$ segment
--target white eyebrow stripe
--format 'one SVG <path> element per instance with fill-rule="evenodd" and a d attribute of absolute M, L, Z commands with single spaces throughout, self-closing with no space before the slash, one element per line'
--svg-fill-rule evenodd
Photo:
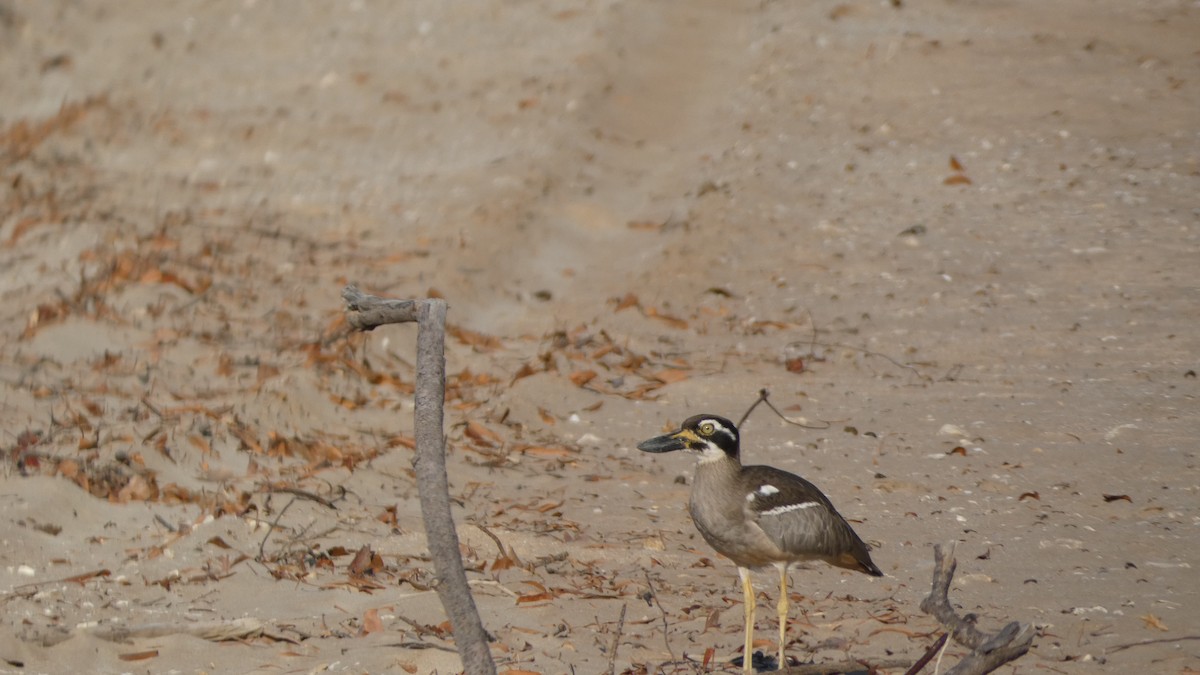
<path fill-rule="evenodd" d="M 813 501 L 783 505 L 763 512 L 760 515 L 769 516 L 781 515 L 788 512 L 820 506 L 819 502 Z"/>

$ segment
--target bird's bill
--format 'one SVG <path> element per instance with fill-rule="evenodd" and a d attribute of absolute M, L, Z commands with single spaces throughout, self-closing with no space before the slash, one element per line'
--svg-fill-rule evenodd
<path fill-rule="evenodd" d="M 681 430 L 673 433 L 652 438 L 639 443 L 637 447 L 641 451 L 653 453 L 663 453 L 688 449 L 687 441 L 696 439 L 693 433 L 687 430 Z"/>

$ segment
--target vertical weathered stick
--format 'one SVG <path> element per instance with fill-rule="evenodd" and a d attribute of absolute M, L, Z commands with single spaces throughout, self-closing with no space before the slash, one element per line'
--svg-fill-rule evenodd
<path fill-rule="evenodd" d="M 443 300 L 433 299 L 423 302 L 419 310 L 417 349 L 417 382 L 414 413 L 416 448 L 414 466 L 430 554 L 435 563 L 438 582 L 437 591 L 450 619 L 465 671 L 470 674 L 496 672 L 488 647 L 487 638 L 467 582 L 456 530 L 453 523 L 446 466 L 443 415 L 445 388 L 444 340 L 447 305 Z"/>
<path fill-rule="evenodd" d="M 460 553 L 459 541 L 452 517 L 445 457 L 444 417 L 445 375 L 444 341 L 447 305 L 443 300 L 405 301 L 387 300 L 363 294 L 353 286 L 347 286 L 342 294 L 347 303 L 348 323 L 359 330 L 370 330 L 380 325 L 417 320 L 418 324 L 417 367 L 414 416 L 416 451 L 414 466 L 429 550 L 436 569 L 438 595 L 449 618 L 465 672 L 471 675 L 494 675 L 496 671 L 488 646 L 487 637 L 468 585 Z"/>

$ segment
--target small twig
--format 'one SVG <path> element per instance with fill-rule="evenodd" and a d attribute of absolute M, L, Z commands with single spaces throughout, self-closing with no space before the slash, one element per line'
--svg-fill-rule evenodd
<path fill-rule="evenodd" d="M 667 652 L 673 662 L 675 659 L 669 640 L 669 627 L 667 615 L 665 610 L 658 598 L 656 592 L 649 576 L 648 571 L 643 570 L 649 591 L 654 602 L 660 608 L 661 617 L 664 628 L 664 642 Z"/>
<path fill-rule="evenodd" d="M 158 418 L 163 419 L 164 417 L 163 413 L 155 406 L 148 401 L 146 397 L 142 397 L 140 401 L 147 409 L 158 417 Z"/>
<path fill-rule="evenodd" d="M 282 508 L 274 521 L 268 524 L 268 531 L 260 543 L 259 550 L 259 554 L 256 560 L 263 563 L 265 559 L 265 546 L 270 536 L 276 528 L 279 522 L 290 506 L 296 502 L 295 497 Z"/>
<path fill-rule="evenodd" d="M 336 505 L 328 499 L 311 492 L 297 488 L 289 487 L 277 487 L 269 490 L 274 493 L 284 493 L 293 495 L 305 499 L 316 502 L 332 510 L 337 510 Z"/>
<path fill-rule="evenodd" d="M 767 400 L 770 392 L 765 388 L 761 388 L 758 393 L 758 396 L 738 421 L 737 426 L 742 427 L 748 417 L 759 404 Z"/>
<path fill-rule="evenodd" d="M 107 577 L 111 575 L 110 569 L 101 569 L 95 571 L 54 579 L 22 584 L 12 587 L 10 594 L 14 594 L 27 589 L 32 591 L 48 584 L 75 583 L 79 583 L 96 578 Z"/>
<path fill-rule="evenodd" d="M 934 675 L 938 675 L 940 672 L 941 664 L 945 654 L 949 646 L 949 641 L 947 640 L 943 642 L 941 649 L 937 653 L 937 662 L 936 660 Z"/>
<path fill-rule="evenodd" d="M 926 651 L 920 659 L 910 668 L 906 671 L 905 675 L 915 675 L 936 656 L 947 642 L 949 637 L 949 633 L 943 633 Z"/>
<path fill-rule="evenodd" d="M 840 348 L 858 352 L 868 356 L 881 358 L 900 368 L 908 370 L 915 374 L 919 379 L 928 381 L 930 378 L 924 374 L 914 366 L 910 364 L 900 362 L 886 354 L 855 346 L 842 343 L 813 343 L 826 348 Z"/>
<path fill-rule="evenodd" d="M 1106 655 L 1130 648 L 1135 647 L 1164 643 L 1171 643 L 1192 640 L 1200 640 L 1200 635 L 1192 635 L 1182 637 L 1172 638 L 1150 639 L 1137 642 L 1119 645 L 1105 650 Z"/>
<path fill-rule="evenodd" d="M 566 551 L 559 552 L 540 557 L 527 565 L 526 568 L 528 571 L 532 571 L 537 568 L 545 566 L 555 562 L 561 562 L 568 559 L 569 555 Z"/>
<path fill-rule="evenodd" d="M 760 403 L 764 403 L 782 420 L 786 423 L 798 427 L 817 430 L 828 429 L 830 425 L 827 423 L 822 426 L 812 426 L 797 422 L 789 418 L 776 408 L 769 400 L 770 393 L 768 389 L 764 388 L 759 390 L 758 397 L 742 416 L 737 425 L 740 428 L 752 412 Z"/>
<path fill-rule="evenodd" d="M 290 550 L 293 545 L 302 541 L 315 542 L 327 538 L 328 536 L 341 529 L 341 525 L 335 525 L 328 528 L 326 530 L 315 533 L 309 534 L 309 530 L 314 526 L 315 522 L 311 523 L 291 537 L 283 548 L 283 550 Z"/>
<path fill-rule="evenodd" d="M 492 540 L 495 544 L 501 557 L 517 557 L 514 555 L 510 556 L 509 552 L 505 547 L 499 537 L 492 532 L 487 528 L 481 524 L 477 523 L 472 523 Z"/>
<path fill-rule="evenodd" d="M 404 649 L 411 649 L 415 650 L 426 649 L 433 649 L 451 653 L 457 653 L 457 649 L 431 643 L 420 641 L 404 641 L 406 642 L 394 643 L 388 646 L 398 647 Z"/>
<path fill-rule="evenodd" d="M 615 633 L 612 640 L 609 652 L 608 669 L 609 675 L 616 675 L 615 662 L 626 616 L 627 605 L 623 603 L 620 613 Z"/>
<path fill-rule="evenodd" d="M 471 579 L 467 581 L 469 586 L 494 586 L 515 599 L 520 597 L 520 594 L 508 588 L 499 582 L 491 579 Z"/>
<path fill-rule="evenodd" d="M 394 616 L 401 621 L 405 623 L 415 630 L 418 636 L 428 634 L 437 636 L 438 634 L 436 630 L 432 627 L 418 622 L 402 614 L 395 612 Z"/>

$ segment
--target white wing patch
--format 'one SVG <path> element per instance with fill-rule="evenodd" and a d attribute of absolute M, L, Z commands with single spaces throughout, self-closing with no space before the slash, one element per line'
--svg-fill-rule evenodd
<path fill-rule="evenodd" d="M 768 497 L 779 493 L 779 489 L 774 486 L 769 484 L 763 484 L 754 492 L 748 493 L 746 497 L 746 501 L 752 501 L 758 497 Z"/>
<path fill-rule="evenodd" d="M 820 506 L 819 502 L 810 501 L 784 505 L 762 512 L 761 515 L 770 516 L 781 515 L 793 511 L 816 507 Z"/>

